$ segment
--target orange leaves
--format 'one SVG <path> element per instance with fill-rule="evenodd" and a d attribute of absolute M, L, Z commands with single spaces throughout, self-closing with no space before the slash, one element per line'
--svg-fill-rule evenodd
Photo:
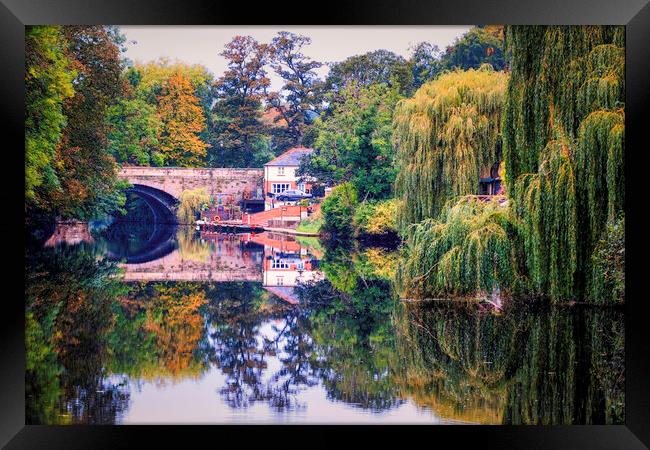
<path fill-rule="evenodd" d="M 163 86 L 163 91 L 159 99 L 158 113 L 162 123 L 162 131 L 160 141 L 160 149 L 166 159 L 173 165 L 183 166 L 202 165 L 202 160 L 206 153 L 207 144 L 203 142 L 198 134 L 202 132 L 205 127 L 206 120 L 198 98 L 194 94 L 194 88 L 188 78 L 181 73 L 176 73 L 169 78 Z"/>

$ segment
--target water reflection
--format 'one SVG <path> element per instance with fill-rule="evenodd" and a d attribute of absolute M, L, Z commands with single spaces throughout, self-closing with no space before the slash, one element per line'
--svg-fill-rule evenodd
<path fill-rule="evenodd" d="M 480 306 L 449 303 L 422 305 L 401 303 L 392 296 L 390 280 L 398 260 L 396 252 L 380 248 L 330 248 L 315 240 L 275 234 L 201 234 L 187 227 L 163 232 L 120 223 L 71 246 L 62 243 L 27 250 L 27 419 L 29 423 L 274 423 L 449 422 L 494 423 L 622 423 L 624 419 L 624 323 L 622 313 L 616 309 L 547 308 L 511 305 L 497 314 Z M 168 235 L 164 255 L 146 260 L 159 251 L 156 235 Z"/>

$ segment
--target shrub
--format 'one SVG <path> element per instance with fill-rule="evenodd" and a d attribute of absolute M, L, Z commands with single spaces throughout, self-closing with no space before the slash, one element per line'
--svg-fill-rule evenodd
<path fill-rule="evenodd" d="M 353 218 L 355 210 L 358 204 L 357 193 L 354 185 L 350 182 L 346 182 L 334 188 L 329 196 L 323 201 L 321 209 L 324 220 L 323 230 L 334 235 L 351 235 L 353 231 Z"/>
<path fill-rule="evenodd" d="M 363 234 L 378 235 L 393 232 L 397 232 L 397 213 L 399 202 L 397 199 L 390 199 L 376 202 L 363 202 L 357 208 L 354 217 L 354 224 L 359 234 Z"/>

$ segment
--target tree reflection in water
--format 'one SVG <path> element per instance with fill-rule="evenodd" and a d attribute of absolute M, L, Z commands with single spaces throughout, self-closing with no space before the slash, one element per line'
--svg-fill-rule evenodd
<path fill-rule="evenodd" d="M 419 405 L 430 407 L 449 418 L 484 423 L 527 424 L 609 424 L 624 422 L 623 314 L 620 310 L 608 309 L 578 308 L 565 309 L 517 306 L 498 315 L 474 305 L 442 304 L 423 306 L 403 304 L 396 311 L 397 348 L 403 358 L 403 365 L 396 380 L 406 395 L 412 396 Z"/>
<path fill-rule="evenodd" d="M 60 247 L 27 252 L 26 281 L 26 419 L 27 423 L 48 423 L 52 424 L 76 422 L 95 423 L 113 423 L 128 406 L 129 394 L 124 390 L 122 380 L 107 379 L 103 363 L 107 356 L 107 338 L 113 324 L 111 311 L 112 301 L 125 292 L 124 285 L 111 276 L 117 272 L 115 265 L 99 257 L 95 248 L 81 244 L 74 247 Z"/>
<path fill-rule="evenodd" d="M 295 288 L 301 305 L 291 305 L 267 291 L 260 282 L 171 282 L 125 283 L 116 278 L 117 267 L 102 257 L 106 249 L 98 243 L 28 251 L 26 278 L 27 423 L 116 423 L 128 409 L 135 389 L 148 382 L 166 390 L 185 380 L 199 380 L 215 366 L 226 378 L 215 394 L 232 409 L 245 409 L 262 402 L 278 413 L 313 407 L 301 392 L 318 386 L 327 393 L 321 402 L 341 402 L 378 415 L 409 402 L 444 419 L 484 423 L 528 424 L 617 423 L 624 422 L 624 322 L 621 310 L 601 308 L 546 308 L 514 303 L 498 314 L 473 303 L 405 304 L 393 297 L 390 280 L 398 262 L 396 254 L 384 249 L 326 248 L 319 265 L 325 276 Z"/>

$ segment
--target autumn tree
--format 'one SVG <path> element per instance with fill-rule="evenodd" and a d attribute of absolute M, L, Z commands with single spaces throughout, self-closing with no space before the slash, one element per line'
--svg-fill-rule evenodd
<path fill-rule="evenodd" d="M 25 84 L 26 104 L 25 127 L 25 196 L 28 204 L 43 207 L 43 200 L 39 191 L 56 189 L 59 185 L 55 164 L 56 150 L 61 140 L 62 132 L 66 122 L 63 112 L 64 101 L 74 95 L 72 81 L 75 76 L 70 59 L 66 55 L 66 41 L 59 26 L 34 26 L 26 28 L 26 59 Z"/>
<path fill-rule="evenodd" d="M 258 42 L 250 36 L 237 36 L 225 46 L 224 51 L 220 53 L 228 62 L 228 68 L 215 84 L 216 101 L 212 111 L 213 115 L 213 123 L 210 135 L 211 146 L 208 160 L 211 166 L 245 167 L 266 162 L 273 156 L 268 149 L 268 139 L 265 135 L 266 127 L 260 119 L 263 100 L 267 98 L 267 89 L 270 84 L 265 68 L 270 56 L 269 46 Z"/>
<path fill-rule="evenodd" d="M 194 89 L 189 79 L 181 73 L 177 73 L 169 78 L 163 86 L 161 94 L 158 99 L 159 103 L 159 116 L 162 123 L 162 131 L 160 137 L 160 150 L 167 165 L 188 166 L 203 165 L 203 159 L 206 155 L 207 144 L 198 136 L 205 127 L 205 118 L 198 99 L 194 94 Z"/>
<path fill-rule="evenodd" d="M 320 82 L 315 70 L 323 65 L 302 53 L 302 49 L 311 43 L 310 38 L 281 30 L 271 43 L 271 49 L 273 56 L 271 63 L 273 70 L 283 79 L 284 83 L 281 91 L 270 96 L 270 102 L 280 113 L 276 120 L 282 119 L 287 123 L 286 127 L 278 128 L 283 131 L 279 151 L 292 146 L 301 145 L 306 125 L 311 122 L 311 117 L 316 116 L 320 105 L 320 98 L 318 90 Z"/>
<path fill-rule="evenodd" d="M 59 217 L 83 219 L 105 215 L 118 209 L 125 203 L 125 196 L 120 190 L 120 183 L 117 178 L 115 160 L 107 150 L 107 136 L 109 128 L 107 120 L 107 109 L 119 100 L 124 90 L 120 76 L 122 70 L 119 43 L 121 39 L 116 30 L 102 26 L 66 26 L 62 30 L 67 43 L 67 52 L 77 74 L 73 82 L 76 95 L 65 102 L 63 112 L 67 121 L 56 156 L 56 168 L 60 184 L 58 188 L 48 193 L 48 208 Z"/>

